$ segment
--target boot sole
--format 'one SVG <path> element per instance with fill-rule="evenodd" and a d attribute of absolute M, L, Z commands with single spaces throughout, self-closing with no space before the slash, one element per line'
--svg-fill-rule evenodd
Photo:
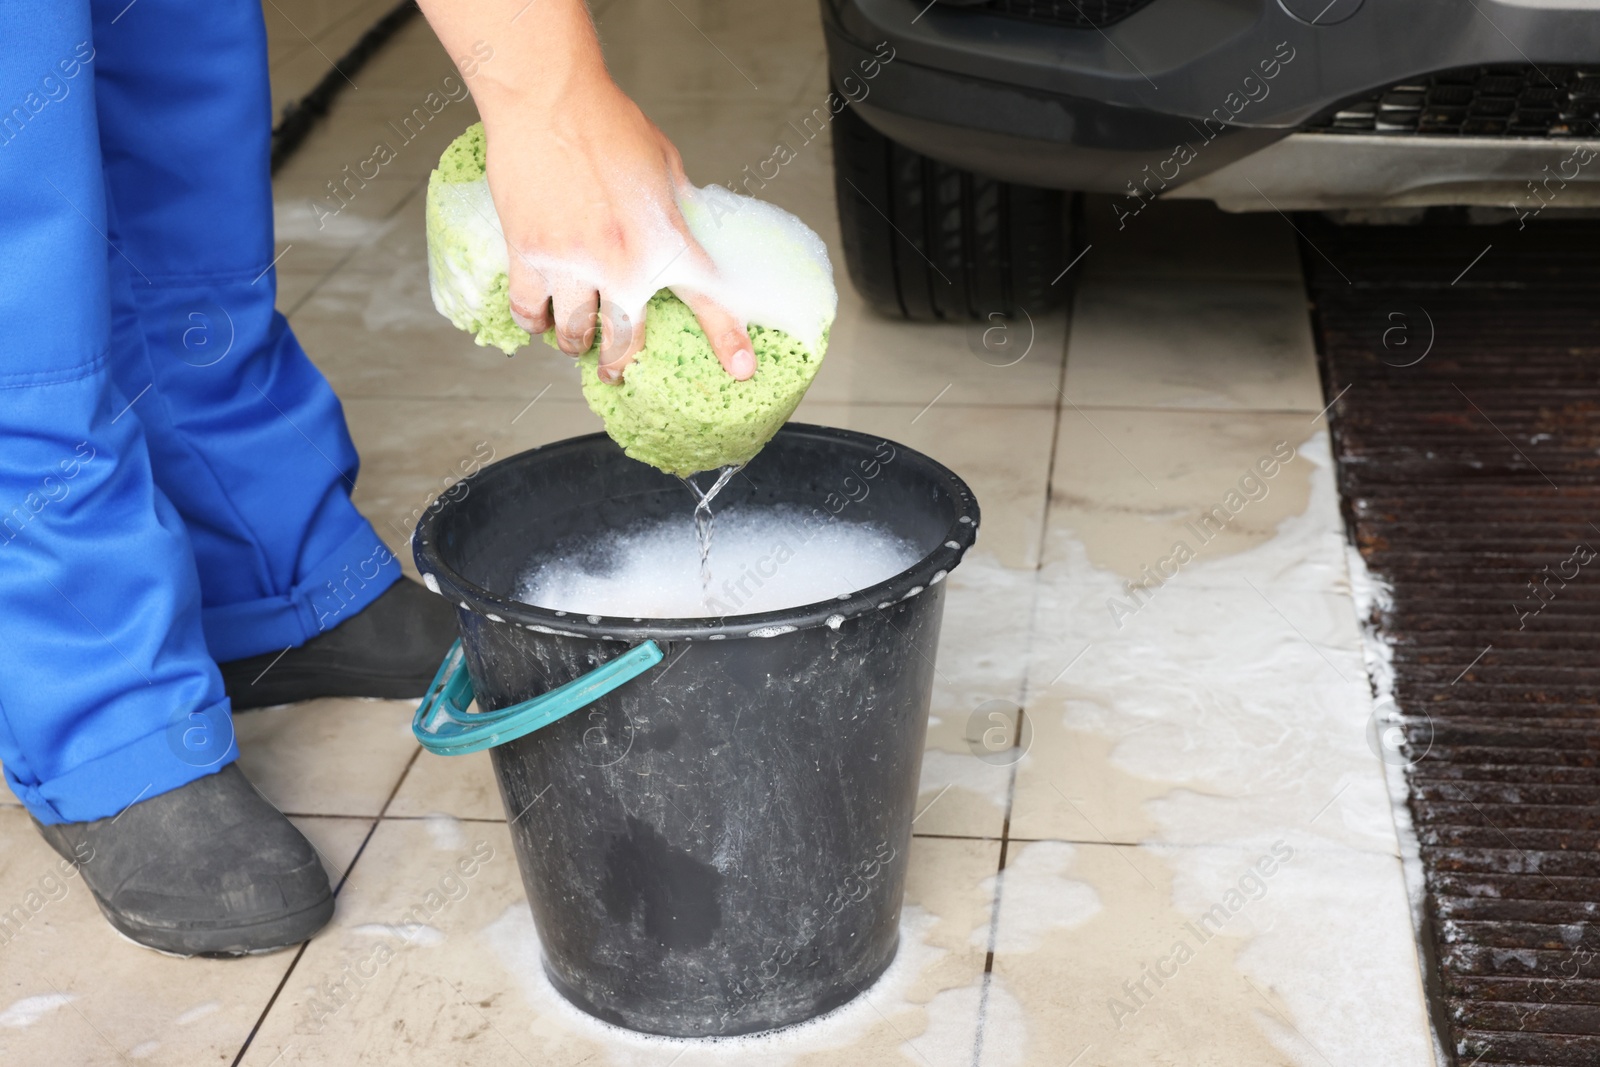
<path fill-rule="evenodd" d="M 303 943 L 327 925 L 334 912 L 335 902 L 331 894 L 305 909 L 252 924 L 212 929 L 177 930 L 163 927 L 150 927 L 131 922 L 107 907 L 98 896 L 94 896 L 97 907 L 116 932 L 138 945 L 170 956 L 182 957 L 230 958 L 271 953 Z"/>
<path fill-rule="evenodd" d="M 307 672 L 288 672 L 274 679 L 270 674 L 256 683 L 253 679 L 231 676 L 225 665 L 222 670 L 225 689 L 235 711 L 241 711 L 326 698 L 422 699 L 433 677 L 353 674 L 347 671 Z"/>

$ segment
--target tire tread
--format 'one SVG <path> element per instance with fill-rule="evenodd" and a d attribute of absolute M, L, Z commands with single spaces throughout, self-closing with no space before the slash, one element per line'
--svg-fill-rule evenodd
<path fill-rule="evenodd" d="M 867 303 L 885 315 L 920 321 L 972 321 L 997 312 L 1009 318 L 1023 309 L 1035 315 L 1060 305 L 1067 291 L 1052 284 L 1066 259 L 1066 193 L 1017 185 L 967 171 L 927 157 L 887 139 L 847 107 L 833 123 L 835 182 L 847 273 Z"/>

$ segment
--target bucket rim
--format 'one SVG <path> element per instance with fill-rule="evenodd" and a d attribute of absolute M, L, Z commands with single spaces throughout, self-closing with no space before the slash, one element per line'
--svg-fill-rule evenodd
<path fill-rule="evenodd" d="M 940 583 L 961 561 L 975 540 L 981 517 L 976 498 L 964 481 L 948 468 L 915 449 L 880 436 L 846 429 L 791 422 L 782 427 L 774 437 L 808 437 L 832 444 L 877 449 L 886 444 L 896 451 L 885 463 L 908 461 L 936 481 L 955 504 L 956 515 L 936 546 L 915 563 L 882 582 L 833 599 L 768 612 L 701 618 L 632 618 L 579 614 L 531 605 L 491 591 L 464 578 L 440 556 L 436 529 L 472 493 L 442 494 L 425 510 L 412 536 L 413 558 L 428 588 L 489 621 L 560 636 L 633 643 L 648 639 L 679 641 L 710 641 L 769 637 L 825 626 L 836 629 L 846 622 L 874 612 L 887 611 Z M 602 442 L 619 452 L 621 448 L 602 431 L 565 439 L 519 452 L 482 468 L 464 480 L 473 486 L 537 453 L 543 456 L 566 450 L 580 451 Z"/>

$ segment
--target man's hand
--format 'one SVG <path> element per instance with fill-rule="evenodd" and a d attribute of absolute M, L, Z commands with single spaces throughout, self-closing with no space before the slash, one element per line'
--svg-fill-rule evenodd
<path fill-rule="evenodd" d="M 644 342 L 644 303 L 670 267 L 673 276 L 714 277 L 714 268 L 686 225 L 676 201 L 690 190 L 678 151 L 608 76 L 588 11 L 579 0 L 461 0 L 420 0 L 426 16 L 453 57 L 470 55 L 476 42 L 487 40 L 494 50 L 491 60 L 479 63 L 469 84 L 486 128 L 488 182 L 508 246 L 511 306 L 517 322 L 535 335 L 554 326 L 559 347 L 573 356 L 588 350 L 600 326 L 599 372 L 602 380 L 616 382 Z M 694 311 L 721 364 L 738 380 L 755 373 L 754 352 L 743 323 L 706 293 L 675 284 L 672 291 Z"/>

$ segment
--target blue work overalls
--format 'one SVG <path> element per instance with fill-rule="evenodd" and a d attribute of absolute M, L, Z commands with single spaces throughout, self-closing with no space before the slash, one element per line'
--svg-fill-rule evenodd
<path fill-rule="evenodd" d="M 215 663 L 294 647 L 359 610 L 397 579 L 399 566 L 349 499 L 359 465 L 338 400 L 276 311 L 269 154 L 271 116 L 264 23 L 258 0 L 10 0 L 0 7 L 0 650 L 0 759 L 12 789 L 43 823 L 96 819 L 215 771 L 236 757 L 229 708 Z"/>

